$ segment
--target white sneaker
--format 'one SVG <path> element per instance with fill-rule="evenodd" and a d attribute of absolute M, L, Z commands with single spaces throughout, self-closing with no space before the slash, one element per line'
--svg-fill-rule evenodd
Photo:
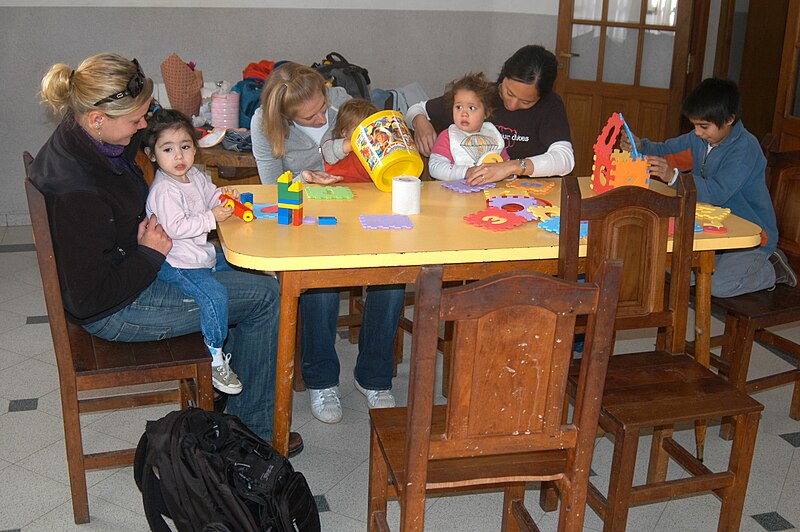
<path fill-rule="evenodd" d="M 371 390 L 365 389 L 355 380 L 355 386 L 367 399 L 369 408 L 391 408 L 396 406 L 395 398 L 390 390 Z"/>
<path fill-rule="evenodd" d="M 338 423 L 342 418 L 342 410 L 338 392 L 338 386 L 334 386 L 326 389 L 308 389 L 311 402 L 311 411 L 313 416 L 324 423 Z"/>
<path fill-rule="evenodd" d="M 212 383 L 213 387 L 225 393 L 234 395 L 242 392 L 242 385 L 237 376 L 230 368 L 229 363 L 231 356 L 230 354 L 223 354 L 223 363 L 219 366 L 212 366 Z"/>

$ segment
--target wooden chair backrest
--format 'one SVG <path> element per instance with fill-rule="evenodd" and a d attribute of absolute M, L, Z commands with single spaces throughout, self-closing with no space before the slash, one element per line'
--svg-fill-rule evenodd
<path fill-rule="evenodd" d="M 31 180 L 30 169 L 34 158 L 26 151 L 23 155 L 26 174 L 25 187 L 38 263 L 43 286 L 44 297 L 60 376 L 63 389 L 65 381 L 75 381 L 75 367 L 69 329 L 75 329 L 74 342 L 91 342 L 90 335 L 81 328 L 68 323 L 64 309 L 51 234 L 47 209 L 44 196 Z"/>
<path fill-rule="evenodd" d="M 615 326 L 616 330 L 644 328 L 657 328 L 665 335 L 667 349 L 673 352 L 684 352 L 687 312 L 689 299 L 696 196 L 692 175 L 680 175 L 675 194 L 631 186 L 619 187 L 599 195 L 583 198 L 577 177 L 564 177 L 562 183 L 559 252 L 559 276 L 571 280 L 577 279 L 581 221 L 588 221 L 588 237 L 586 241 L 586 279 L 591 282 L 602 260 L 623 259 L 624 266 Z M 671 221 L 673 218 L 672 253 L 667 253 Z"/>
<path fill-rule="evenodd" d="M 417 283 L 409 392 L 408 449 L 413 449 L 408 470 L 422 472 L 427 458 L 458 457 L 575 448 L 582 434 L 590 450 L 593 444 L 608 357 L 611 351 L 611 333 L 622 264 L 615 261 L 604 264 L 598 275 L 599 284 L 579 284 L 532 272 L 509 272 L 464 286 L 442 289 L 442 270 L 440 266 L 423 267 Z M 446 428 L 442 436 L 430 436 L 438 331 L 440 321 L 454 321 L 454 335 L 450 393 L 446 410 Z M 586 354 L 583 360 L 580 390 L 571 424 L 563 424 L 561 419 L 576 318 L 579 314 L 588 316 Z M 593 425 L 582 433 L 581 426 Z"/>

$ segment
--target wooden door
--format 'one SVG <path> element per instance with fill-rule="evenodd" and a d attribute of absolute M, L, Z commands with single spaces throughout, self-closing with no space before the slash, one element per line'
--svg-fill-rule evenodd
<path fill-rule="evenodd" d="M 560 69 L 555 88 L 564 100 L 569 118 L 576 161 L 574 175 L 587 175 L 592 172 L 593 146 L 605 122 L 613 112 L 621 112 L 636 135 L 659 141 L 679 134 L 680 109 L 689 62 L 688 54 L 690 39 L 692 0 L 560 0 L 556 53 Z"/>

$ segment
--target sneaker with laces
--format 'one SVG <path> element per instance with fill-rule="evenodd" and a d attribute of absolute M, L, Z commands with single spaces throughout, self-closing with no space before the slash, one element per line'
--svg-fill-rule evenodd
<path fill-rule="evenodd" d="M 338 392 L 338 386 L 322 389 L 308 389 L 311 402 L 311 411 L 313 416 L 324 423 L 338 423 L 342 418 L 342 410 Z"/>
<path fill-rule="evenodd" d="M 798 283 L 798 279 L 797 275 L 790 265 L 789 261 L 784 252 L 777 248 L 770 256 L 769 259 L 775 270 L 775 284 L 785 284 L 791 287 L 795 287 Z"/>
<path fill-rule="evenodd" d="M 223 354 L 223 364 L 219 366 L 212 366 L 212 383 L 213 387 L 225 393 L 234 395 L 239 394 L 242 390 L 242 385 L 237 376 L 230 368 L 229 363 L 231 356 L 230 354 Z"/>
<path fill-rule="evenodd" d="M 381 408 L 390 408 L 395 407 L 396 403 L 391 390 L 371 390 L 363 388 L 356 380 L 355 383 L 355 387 L 367 398 L 368 404 L 370 409 Z"/>

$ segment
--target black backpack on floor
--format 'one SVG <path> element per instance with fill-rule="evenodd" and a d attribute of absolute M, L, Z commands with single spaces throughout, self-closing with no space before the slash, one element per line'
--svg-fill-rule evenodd
<path fill-rule="evenodd" d="M 235 416 L 190 408 L 170 413 L 157 421 L 149 421 L 137 448 L 134 463 L 134 478 L 143 496 L 145 513 L 151 530 L 158 532 L 170 530 L 162 516 L 170 516 L 179 532 L 212 531 L 248 532 L 263 531 L 280 532 L 297 531 L 320 532 L 320 526 L 318 510 L 304 476 L 294 470 L 289 461 L 249 429 Z"/>
<path fill-rule="evenodd" d="M 334 87 L 343 87 L 351 97 L 370 100 L 370 80 L 368 72 L 365 68 L 349 63 L 342 55 L 337 52 L 330 52 L 321 63 L 315 63 L 310 67 L 317 71 Z"/>

